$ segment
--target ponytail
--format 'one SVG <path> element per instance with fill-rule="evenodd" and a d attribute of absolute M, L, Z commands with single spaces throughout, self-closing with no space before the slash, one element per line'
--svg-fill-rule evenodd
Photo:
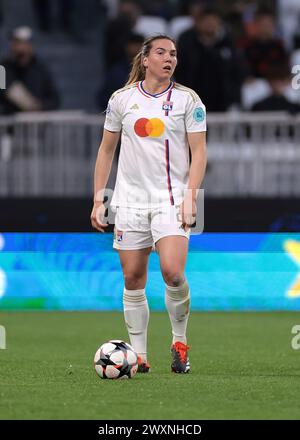
<path fill-rule="evenodd" d="M 127 83 L 125 84 L 126 86 L 133 83 L 140 81 L 142 81 L 145 77 L 145 68 L 142 63 L 142 49 L 134 58 L 132 63 L 132 67 L 129 76 Z"/>

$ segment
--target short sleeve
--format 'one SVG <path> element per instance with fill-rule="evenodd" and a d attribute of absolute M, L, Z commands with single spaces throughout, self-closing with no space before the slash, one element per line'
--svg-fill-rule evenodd
<path fill-rule="evenodd" d="M 116 96 L 111 98 L 110 97 L 106 111 L 106 116 L 104 126 L 104 128 L 110 131 L 115 132 L 120 132 L 122 127 L 122 121 L 120 105 Z"/>
<path fill-rule="evenodd" d="M 187 132 L 199 132 L 206 131 L 206 109 L 200 98 L 196 94 L 194 98 L 189 94 L 185 115 L 185 126 Z"/>

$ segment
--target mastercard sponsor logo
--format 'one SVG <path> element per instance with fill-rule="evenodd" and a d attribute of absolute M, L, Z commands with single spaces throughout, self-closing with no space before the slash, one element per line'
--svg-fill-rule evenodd
<path fill-rule="evenodd" d="M 153 118 L 149 119 L 145 118 L 140 118 L 135 122 L 134 126 L 134 130 L 137 135 L 141 137 L 158 137 L 162 135 L 164 131 L 165 127 L 165 126 L 162 120 L 158 118 Z"/>

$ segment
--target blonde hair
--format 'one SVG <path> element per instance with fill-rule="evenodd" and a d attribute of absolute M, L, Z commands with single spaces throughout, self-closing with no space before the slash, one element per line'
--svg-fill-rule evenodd
<path fill-rule="evenodd" d="M 172 41 L 176 47 L 176 41 L 169 36 L 162 34 L 160 35 L 156 35 L 149 38 L 144 41 L 142 48 L 138 54 L 133 58 L 132 66 L 127 83 L 124 85 L 126 86 L 131 84 L 145 79 L 145 68 L 142 63 L 144 57 L 148 56 L 152 47 L 152 43 L 156 40 L 161 39 L 166 39 Z"/>

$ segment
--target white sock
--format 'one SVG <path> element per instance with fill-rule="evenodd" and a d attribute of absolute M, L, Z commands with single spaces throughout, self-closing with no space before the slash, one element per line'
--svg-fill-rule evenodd
<path fill-rule="evenodd" d="M 170 286 L 166 285 L 165 298 L 165 302 L 171 322 L 173 339 L 172 343 L 179 341 L 185 344 L 187 343 L 186 334 L 187 324 L 189 315 L 190 307 L 190 292 L 188 284 L 186 280 L 181 286 L 175 287 Z"/>
<path fill-rule="evenodd" d="M 131 344 L 135 350 L 142 358 L 143 362 L 147 362 L 147 330 L 149 319 L 149 309 L 147 299 L 145 293 L 145 289 L 131 290 L 124 288 L 123 297 L 124 314 L 125 322 L 128 332 Z"/>

